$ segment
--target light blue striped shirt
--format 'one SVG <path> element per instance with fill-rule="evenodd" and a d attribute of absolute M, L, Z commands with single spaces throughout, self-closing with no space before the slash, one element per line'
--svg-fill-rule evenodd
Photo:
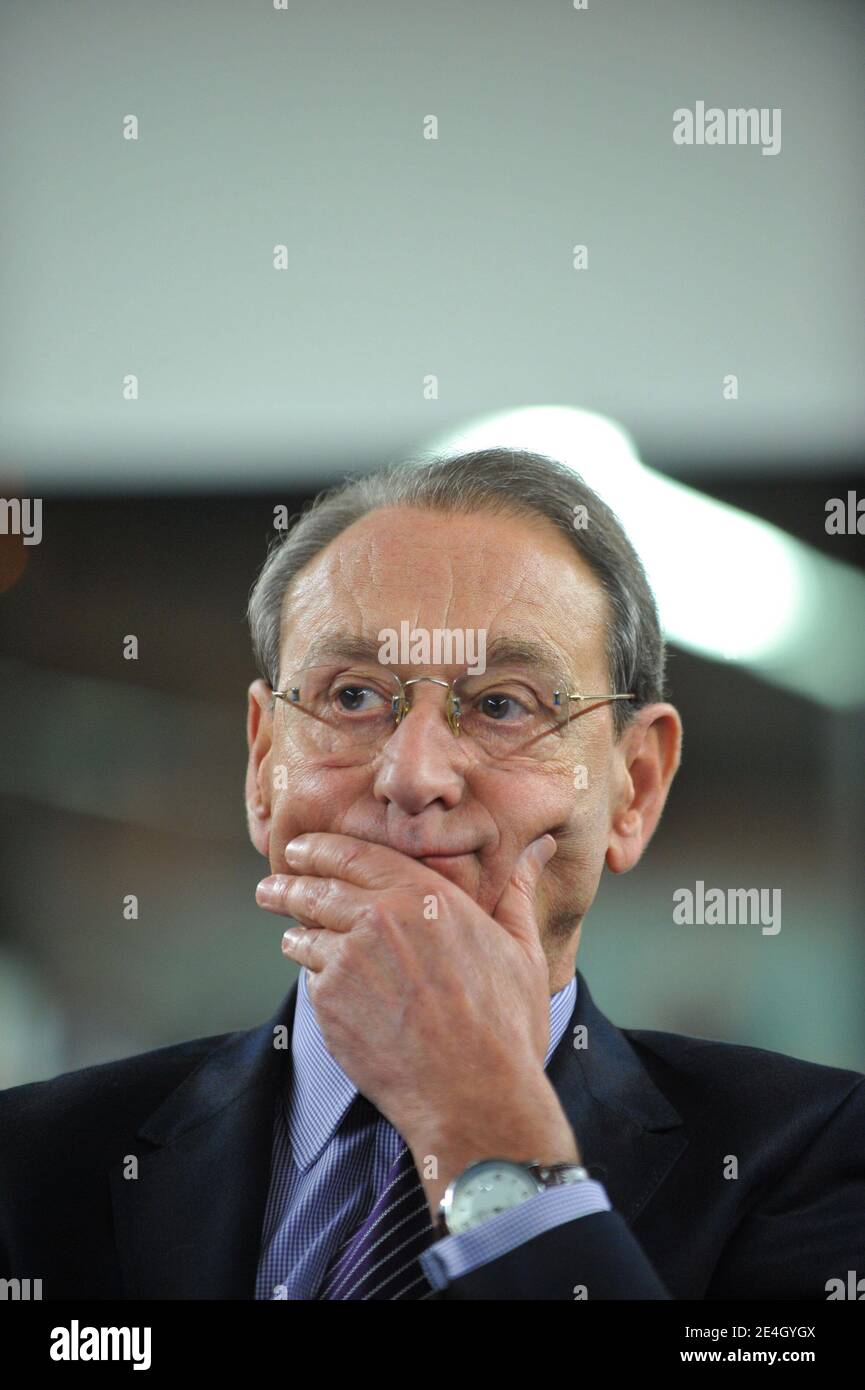
<path fill-rule="evenodd" d="M 270 1185 L 265 1211 L 255 1299 L 314 1299 L 338 1250 L 353 1234 L 375 1202 L 404 1141 L 387 1119 L 377 1111 L 371 1119 L 347 1116 L 359 1091 L 326 1048 L 306 986 L 306 970 L 300 970 L 292 1035 L 292 1083 L 281 1092 L 275 1113 Z M 461 1234 L 434 1241 L 419 1258 L 433 1289 L 443 1289 L 448 1282 L 504 1254 L 551 1227 L 611 1207 L 603 1186 L 594 1179 L 547 1190 Z M 577 976 L 550 999 L 550 1040 L 545 1062 L 546 1067 L 569 1022 L 576 1000 Z"/>

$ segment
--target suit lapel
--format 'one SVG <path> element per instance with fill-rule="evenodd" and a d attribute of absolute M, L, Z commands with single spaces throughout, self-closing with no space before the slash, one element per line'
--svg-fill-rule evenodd
<path fill-rule="evenodd" d="M 262 1221 L 269 1186 L 275 1100 L 279 1084 L 290 1082 L 290 1045 L 297 988 L 296 983 L 271 1019 L 257 1028 L 236 1034 L 217 1047 L 143 1123 L 137 1133 L 150 1149 L 138 1155 L 138 1177 L 123 1178 L 123 1155 L 110 1176 L 115 1225 L 126 1296 L 138 1299 L 254 1299 Z M 654 1084 L 627 1039 L 598 1009 L 579 971 L 577 1003 L 546 1071 L 575 1133 L 585 1167 L 602 1182 L 614 1207 L 632 1224 L 687 1145 L 680 1116 Z M 284 1027 L 284 1047 L 274 1047 L 275 1028 Z"/>
<path fill-rule="evenodd" d="M 110 1174 L 116 1233 L 126 1296 L 138 1299 L 254 1299 L 262 1221 L 269 1183 L 275 1098 L 280 1081 L 289 1076 L 291 1036 L 296 992 L 296 983 L 272 1018 L 258 1028 L 236 1034 L 214 1049 L 136 1132 L 149 1149 L 138 1153 L 138 1178 L 124 1179 L 122 1162 Z M 284 1026 L 282 1046 L 274 1047 L 275 1029 Z"/>
<path fill-rule="evenodd" d="M 577 999 L 573 1015 L 549 1063 L 547 1072 L 575 1134 L 585 1168 L 602 1182 L 612 1204 L 631 1225 L 688 1144 L 680 1115 L 653 1082 L 627 1039 L 595 1005 L 583 975 L 578 971 Z"/>

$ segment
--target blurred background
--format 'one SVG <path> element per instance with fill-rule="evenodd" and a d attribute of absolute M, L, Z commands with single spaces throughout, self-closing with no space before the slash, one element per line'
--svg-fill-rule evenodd
<path fill-rule="evenodd" d="M 182 7 L 6 1 L 0 36 L 1 175 L 5 194 L 0 349 L 0 1087 L 267 1019 L 294 978 L 279 952 L 280 925 L 253 903 L 264 864 L 247 842 L 243 797 L 246 688 L 255 675 L 243 613 L 279 507 L 294 515 L 311 495 L 344 476 L 484 430 L 500 441 L 560 453 L 610 497 L 647 560 L 671 643 L 670 694 L 685 719 L 684 761 L 654 843 L 631 875 L 604 877 L 577 959 L 597 1001 L 617 1024 L 722 1038 L 865 1071 L 865 933 L 863 927 L 865 575 L 855 496 L 864 494 L 861 77 L 865 10 L 853 3 L 610 4 L 579 11 L 563 3 L 323 3 L 307 11 L 192 1 Z M 674 925 L 671 895 L 695 884 L 782 890 L 783 927 Z M 705 105 L 782 111 L 782 147 L 674 145 L 673 111 Z M 11 498 L 42 499 L 40 544 L 16 535 Z M 829 499 L 845 502 L 845 530 L 826 532 Z M 138 660 L 123 659 L 126 635 L 138 636 Z M 138 920 L 123 917 L 126 895 L 138 896 Z"/>

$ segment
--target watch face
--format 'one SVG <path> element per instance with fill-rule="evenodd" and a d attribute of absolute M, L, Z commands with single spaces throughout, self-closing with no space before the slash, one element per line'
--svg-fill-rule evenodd
<path fill-rule="evenodd" d="M 446 1196 L 443 1205 L 448 1229 L 451 1234 L 461 1233 L 499 1213 L 509 1209 L 537 1194 L 543 1188 L 533 1175 L 518 1164 L 505 1160 L 491 1159 L 477 1163 L 468 1168 L 459 1176 Z"/>

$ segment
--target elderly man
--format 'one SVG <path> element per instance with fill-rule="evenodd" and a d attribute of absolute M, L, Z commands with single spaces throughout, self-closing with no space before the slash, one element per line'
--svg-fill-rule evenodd
<path fill-rule="evenodd" d="M 250 1032 L 198 1040 L 7 1093 L 3 1098 L 3 1274 L 42 1276 L 45 1297 L 332 1299 L 510 1299 L 825 1298 L 860 1260 L 865 1204 L 865 1079 L 860 1074 L 698 1038 L 617 1028 L 595 1007 L 575 956 L 604 865 L 617 874 L 634 868 L 655 829 L 680 758 L 681 719 L 664 697 L 664 650 L 653 600 L 639 561 L 613 514 L 570 470 L 533 453 L 491 451 L 387 469 L 321 496 L 271 552 L 251 596 L 249 618 L 262 677 L 249 690 L 246 802 L 251 839 L 271 868 L 256 890 L 260 906 L 289 920 L 282 952 L 302 970 L 274 1017 Z M 56 1172 L 55 1143 L 74 1135 L 75 1148 Z"/>

